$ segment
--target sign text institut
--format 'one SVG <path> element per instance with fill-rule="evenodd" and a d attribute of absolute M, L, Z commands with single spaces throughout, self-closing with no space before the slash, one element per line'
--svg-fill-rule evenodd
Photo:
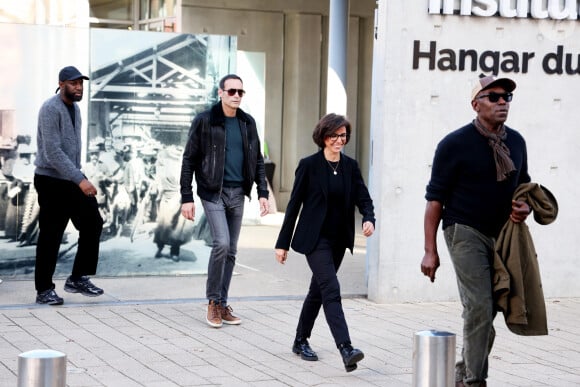
<path fill-rule="evenodd" d="M 455 8 L 456 0 L 429 0 L 429 14 L 443 14 L 448 15 L 457 14 L 466 16 L 471 15 L 485 17 L 498 16 L 508 18 L 516 18 L 550 19 L 561 20 L 565 19 L 574 20 L 578 20 L 579 12 L 578 0 L 516 0 L 514 5 L 514 0 L 459 0 L 459 9 Z"/>

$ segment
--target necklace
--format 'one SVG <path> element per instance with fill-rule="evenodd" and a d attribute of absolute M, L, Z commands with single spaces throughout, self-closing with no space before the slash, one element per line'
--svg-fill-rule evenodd
<path fill-rule="evenodd" d="M 333 167 L 333 166 L 329 160 L 326 160 L 328 164 L 331 168 L 333 170 L 333 174 L 336 175 L 337 175 L 337 170 L 340 162 L 340 158 L 336 163 L 336 167 Z"/>

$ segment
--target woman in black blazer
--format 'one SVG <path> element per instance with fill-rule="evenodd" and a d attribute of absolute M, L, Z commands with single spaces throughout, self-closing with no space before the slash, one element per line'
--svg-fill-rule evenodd
<path fill-rule="evenodd" d="M 276 245 L 276 259 L 284 265 L 290 246 L 299 253 L 304 254 L 313 273 L 308 294 L 305 299 L 296 332 L 296 336 L 292 350 L 304 360 L 314 361 L 319 359 L 308 343 L 317 316 L 322 305 L 329 326 L 344 363 L 347 372 L 355 371 L 358 362 L 364 358 L 363 352 L 352 347 L 348 330 L 341 302 L 340 285 L 336 274 L 342 261 L 347 248 L 352 252 L 354 245 L 354 213 L 356 205 L 362 215 L 362 232 L 367 237 L 373 234 L 375 220 L 373 203 L 363 179 L 357 162 L 341 152 L 350 139 L 351 125 L 345 117 L 331 113 L 323 117 L 316 126 L 313 133 L 313 140 L 322 150 L 301 160 L 296 170 L 294 185 Z"/>

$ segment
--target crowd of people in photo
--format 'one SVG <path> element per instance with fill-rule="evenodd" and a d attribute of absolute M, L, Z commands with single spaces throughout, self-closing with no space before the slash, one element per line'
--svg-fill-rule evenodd
<path fill-rule="evenodd" d="M 132 241 L 138 235 L 147 234 L 156 246 L 155 258 L 166 257 L 179 262 L 180 247 L 194 238 L 211 242 L 207 225 L 201 218 L 199 223 L 185 222 L 180 215 L 179 172 L 183 147 L 176 145 L 163 145 L 156 141 L 111 142 L 99 137 L 90 141 L 83 169 L 85 176 L 97 186 L 96 200 L 104 223 L 100 241 L 118 237 L 128 238 Z M 11 147 L 2 152 L 0 182 L 0 234 L 4 240 L 19 247 L 36 245 L 38 234 L 38 219 L 39 207 L 33 182 L 35 149 L 30 145 L 30 137 L 21 136 Z M 166 245 L 169 249 L 168 254 L 163 253 Z"/>
<path fill-rule="evenodd" d="M 30 136 L 18 136 L 14 139 L 8 139 L 2 142 L 2 148 L 0 152 L 0 236 L 9 242 L 15 242 L 19 246 L 33 245 L 39 229 L 35 225 L 38 214 L 34 189 L 32 183 L 34 172 L 34 157 L 35 153 L 30 145 L 31 140 Z"/>

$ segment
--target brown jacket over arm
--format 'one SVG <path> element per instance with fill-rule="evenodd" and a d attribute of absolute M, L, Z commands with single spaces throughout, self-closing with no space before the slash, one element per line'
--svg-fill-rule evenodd
<path fill-rule="evenodd" d="M 537 256 L 530 232 L 527 225 L 523 222 L 518 224 L 508 220 L 500 232 L 495 246 L 493 290 L 497 309 L 503 312 L 507 327 L 515 334 L 528 336 L 548 334 L 546 310 Z M 557 218 L 558 206 L 555 198 L 546 188 L 536 183 L 526 183 L 519 185 L 514 194 L 514 200 L 521 200 L 527 203 L 533 211 L 536 222 L 543 225 L 550 224 Z"/>

